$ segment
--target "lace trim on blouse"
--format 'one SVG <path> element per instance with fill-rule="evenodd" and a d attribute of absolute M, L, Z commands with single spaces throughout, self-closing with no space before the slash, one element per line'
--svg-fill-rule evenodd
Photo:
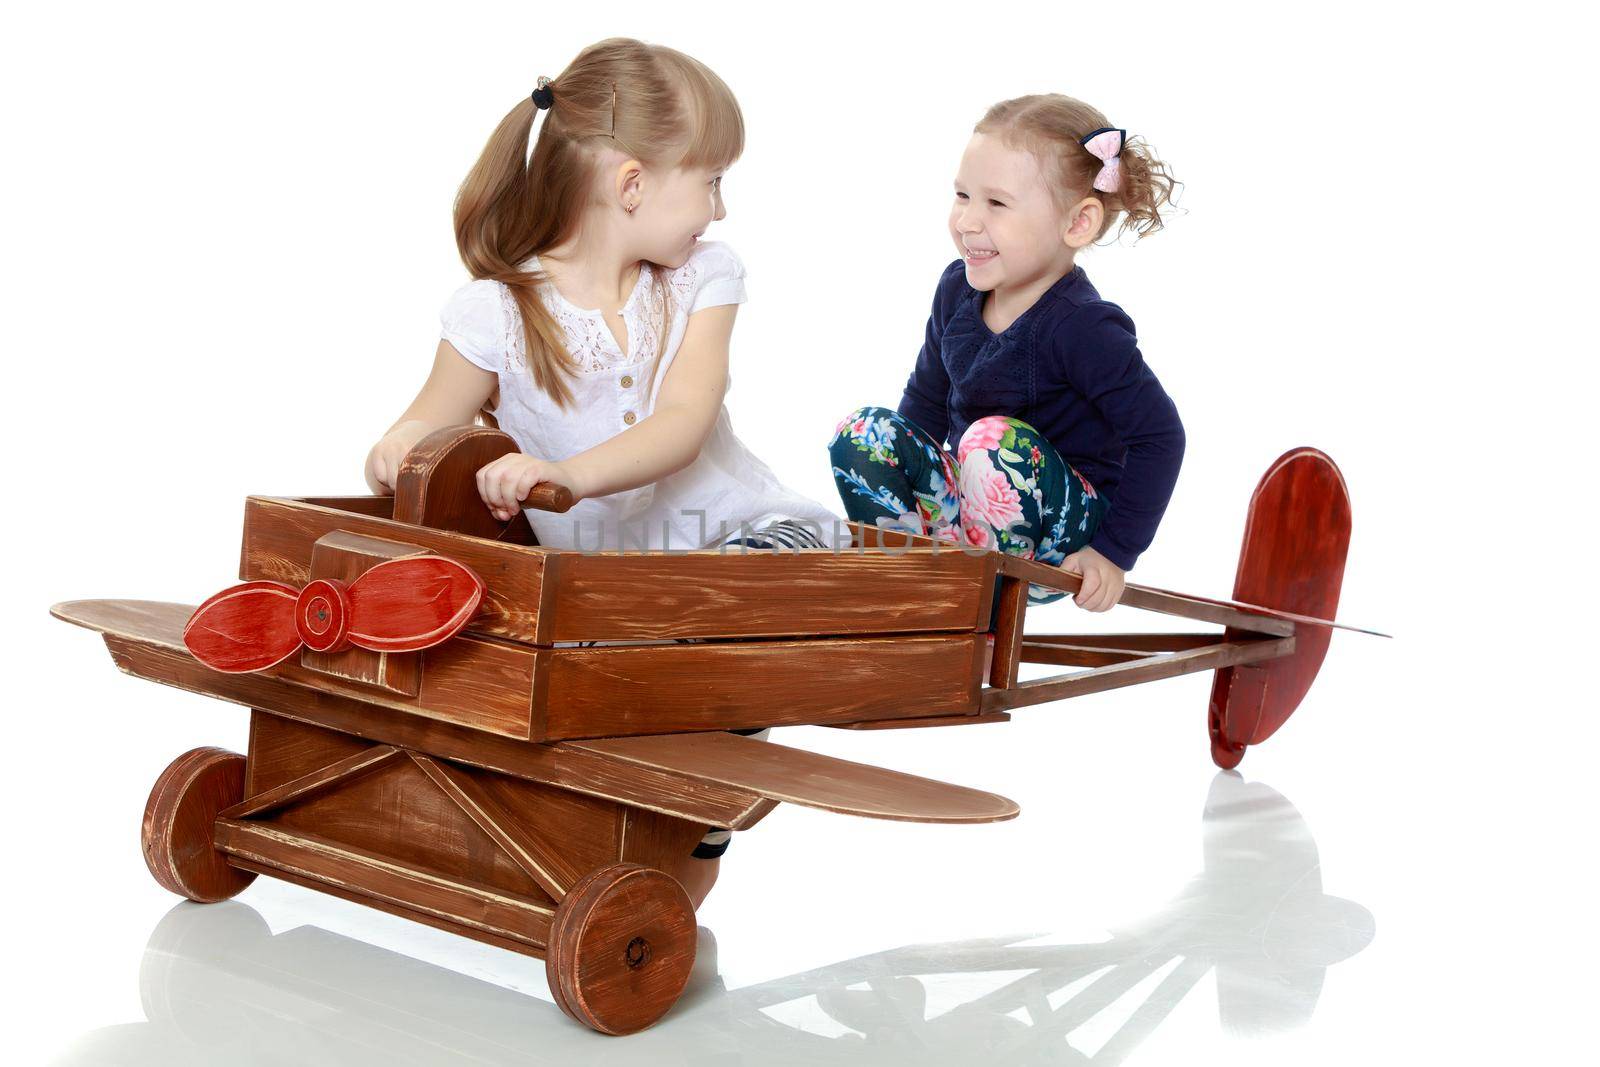
<path fill-rule="evenodd" d="M 654 358 L 660 344 L 661 332 L 669 327 L 670 320 L 663 312 L 662 302 L 653 283 L 654 269 L 647 263 L 642 265 L 640 277 L 622 312 L 632 352 L 623 353 L 600 311 L 576 308 L 550 284 L 541 287 L 541 298 L 564 334 L 568 350 L 581 372 L 600 372 L 642 363 Z M 520 311 L 508 285 L 497 283 L 503 310 L 505 369 L 511 374 L 526 373 L 526 350 Z M 687 262 L 667 276 L 667 288 L 676 312 L 690 309 L 700 269 Z"/>

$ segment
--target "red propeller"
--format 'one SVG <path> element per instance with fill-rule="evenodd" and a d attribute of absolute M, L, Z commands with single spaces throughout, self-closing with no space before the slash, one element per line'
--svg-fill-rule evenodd
<path fill-rule="evenodd" d="M 415 651 L 441 643 L 458 633 L 477 612 L 486 584 L 472 570 L 444 556 L 422 555 L 380 562 L 349 583 L 334 579 L 315 579 L 301 589 L 275 581 L 251 581 L 225 589 L 204 601 L 189 618 L 183 633 L 184 644 L 199 661 L 220 672 L 241 673 L 264 670 L 286 659 L 303 645 L 320 652 L 336 652 L 353 645 L 380 652 Z"/>

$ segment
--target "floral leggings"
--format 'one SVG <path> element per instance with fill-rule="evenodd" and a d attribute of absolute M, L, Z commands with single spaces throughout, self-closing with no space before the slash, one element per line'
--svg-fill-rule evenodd
<path fill-rule="evenodd" d="M 957 545 L 991 548 L 1054 566 L 1090 542 L 1107 507 L 1092 487 L 1035 428 L 1017 418 L 995 415 L 975 420 L 962 435 L 954 458 L 923 429 L 893 409 L 870 406 L 855 410 L 838 425 L 829 447 L 833 474 L 847 515 L 853 520 L 880 527 L 909 530 Z M 1059 600 L 1067 594 L 1030 584 L 1028 602 L 1035 605 Z"/>

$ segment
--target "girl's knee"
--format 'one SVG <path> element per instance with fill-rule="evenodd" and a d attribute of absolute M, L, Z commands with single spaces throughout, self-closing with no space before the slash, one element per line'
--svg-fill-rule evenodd
<path fill-rule="evenodd" d="M 1029 424 L 1013 416 L 991 415 L 974 420 L 963 433 L 957 447 L 957 460 L 964 460 L 968 454 L 975 449 L 991 451 L 998 449 L 1007 433 L 1019 429 L 1025 430 L 1037 436 L 1037 431 Z"/>
<path fill-rule="evenodd" d="M 869 405 L 856 408 L 843 419 L 838 422 L 830 442 L 830 447 L 835 447 L 842 441 L 848 440 L 854 434 L 859 436 L 869 421 L 894 414 L 892 410 L 877 406 Z"/>
<path fill-rule="evenodd" d="M 1008 435 L 1013 435 L 1014 449 L 1026 456 L 1031 456 L 1035 464 L 1050 468 L 1063 464 L 1053 446 L 1032 424 L 1014 416 L 990 415 L 978 419 L 969 425 L 957 446 L 957 461 L 964 461 L 971 451 L 980 450 L 997 453 Z"/>

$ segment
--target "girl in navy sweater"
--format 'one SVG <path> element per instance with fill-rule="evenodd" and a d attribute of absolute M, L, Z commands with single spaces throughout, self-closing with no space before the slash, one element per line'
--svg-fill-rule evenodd
<path fill-rule="evenodd" d="M 1176 408 L 1139 353 L 1133 322 L 1120 307 L 1101 298 L 1075 257 L 1118 224 L 1142 237 L 1158 229 L 1175 184 L 1165 164 L 1089 105 L 1059 94 L 1023 96 L 993 105 L 977 125 L 958 168 L 948 229 L 962 257 L 942 271 L 924 341 L 897 410 L 871 406 L 856 409 L 839 424 L 829 448 L 837 487 L 851 520 L 923 533 L 955 545 L 999 549 L 1083 575 L 1077 605 L 1104 612 L 1120 598 L 1126 573 L 1151 542 L 1178 477 L 1186 438 Z M 1065 595 L 1034 585 L 1028 602 L 1047 603 Z"/>

